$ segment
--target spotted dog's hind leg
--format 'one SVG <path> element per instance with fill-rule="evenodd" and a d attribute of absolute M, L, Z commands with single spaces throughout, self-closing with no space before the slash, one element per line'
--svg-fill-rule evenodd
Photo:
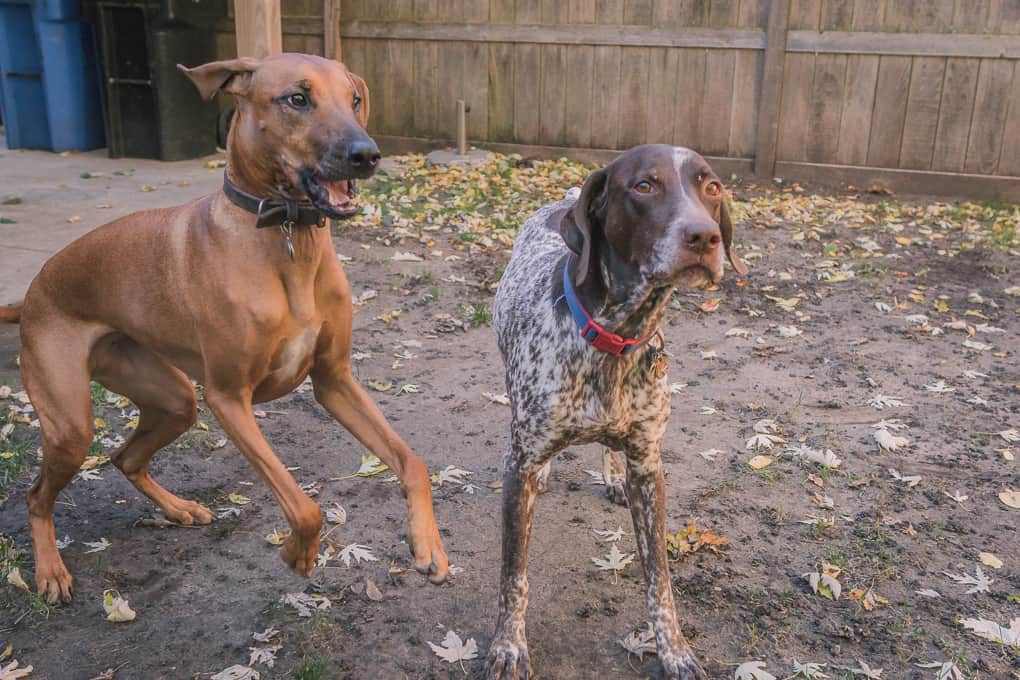
<path fill-rule="evenodd" d="M 605 484 L 607 497 L 612 503 L 623 506 L 627 506 L 627 497 L 625 489 L 625 470 L 622 454 L 606 447 L 603 451 L 603 477 Z"/>
<path fill-rule="evenodd" d="M 664 669 L 664 678 L 671 680 L 707 680 L 708 677 L 695 658 L 693 652 L 681 631 L 672 593 L 665 543 L 665 502 L 664 479 L 661 465 L 659 443 L 627 449 L 626 493 L 633 520 L 638 549 L 647 583 L 647 603 L 655 634 L 658 654 Z"/>
<path fill-rule="evenodd" d="M 533 677 L 525 633 L 525 615 L 528 602 L 527 558 L 535 500 L 541 471 L 548 468 L 547 463 L 553 454 L 537 454 L 513 444 L 504 459 L 502 497 L 503 539 L 498 621 L 488 654 L 485 677 L 489 680 L 517 680 Z"/>
<path fill-rule="evenodd" d="M 540 469 L 537 474 L 536 489 L 538 494 L 543 494 L 547 492 L 551 470 L 551 462 L 546 462 Z"/>

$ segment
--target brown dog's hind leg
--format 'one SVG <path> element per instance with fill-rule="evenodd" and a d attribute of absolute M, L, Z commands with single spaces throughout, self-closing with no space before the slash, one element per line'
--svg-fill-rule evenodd
<path fill-rule="evenodd" d="M 130 338 L 118 334 L 104 337 L 92 351 L 93 377 L 110 390 L 129 398 L 138 406 L 140 414 L 138 427 L 125 444 L 111 456 L 111 461 L 139 490 L 157 505 L 168 519 L 185 525 L 206 524 L 212 521 L 212 513 L 199 503 L 178 497 L 157 483 L 149 473 L 149 461 L 159 449 L 173 442 L 196 421 L 196 401 L 194 389 L 185 374 Z"/>
<path fill-rule="evenodd" d="M 92 438 L 92 418 L 87 361 L 87 338 L 76 337 L 76 328 L 69 332 L 41 337 L 37 333 L 25 334 L 20 359 L 23 381 L 40 422 L 43 455 L 38 476 L 27 495 L 30 534 L 34 549 L 36 586 L 39 594 L 52 603 L 61 600 L 67 603 L 71 598 L 72 577 L 65 566 L 56 545 L 53 511 L 57 497 L 78 471 L 87 454 Z"/>

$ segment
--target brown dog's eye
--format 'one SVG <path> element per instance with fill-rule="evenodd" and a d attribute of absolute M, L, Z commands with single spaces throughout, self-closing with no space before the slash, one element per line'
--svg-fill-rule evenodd
<path fill-rule="evenodd" d="M 717 181 L 710 181 L 706 186 L 705 191 L 709 196 L 716 197 L 722 194 L 722 185 Z"/>
<path fill-rule="evenodd" d="M 362 101 L 362 99 L 359 95 L 355 94 L 353 101 L 352 108 L 353 106 L 353 111 L 357 113 L 360 109 Z"/>
<path fill-rule="evenodd" d="M 309 104 L 308 99 L 303 93 L 296 93 L 289 96 L 287 99 L 289 105 L 296 109 L 303 109 L 307 108 Z"/>
<path fill-rule="evenodd" d="M 652 193 L 654 187 L 651 183 L 646 180 L 643 180 L 633 187 L 638 193 L 647 194 Z"/>

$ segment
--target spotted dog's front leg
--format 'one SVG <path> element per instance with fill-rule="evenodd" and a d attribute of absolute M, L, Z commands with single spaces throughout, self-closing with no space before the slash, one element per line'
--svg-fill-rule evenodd
<path fill-rule="evenodd" d="M 687 641 L 681 632 L 672 593 L 665 543 L 665 501 L 664 482 L 658 444 L 627 451 L 626 493 L 634 524 L 638 549 L 647 583 L 647 601 L 657 643 L 657 654 L 664 668 L 664 678 L 671 680 L 707 680 L 707 676 L 697 661 Z"/>
<path fill-rule="evenodd" d="M 527 555 L 539 474 L 545 460 L 513 447 L 504 460 L 502 495 L 503 499 L 502 564 L 499 597 L 499 612 L 497 625 L 489 650 L 486 665 L 486 679 L 491 680 L 517 680 L 533 677 L 525 633 L 525 615 L 528 602 Z"/>

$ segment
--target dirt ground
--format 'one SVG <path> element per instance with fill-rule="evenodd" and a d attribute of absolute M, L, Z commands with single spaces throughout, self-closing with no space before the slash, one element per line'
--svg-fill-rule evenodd
<path fill-rule="evenodd" d="M 1020 678 L 1020 649 L 985 640 L 961 625 L 961 619 L 988 619 L 1006 626 L 1020 615 L 1020 512 L 999 500 L 999 492 L 1020 488 L 1015 445 L 1005 439 L 1020 426 L 1020 306 L 1014 209 L 779 185 L 761 187 L 733 181 L 738 241 L 753 270 L 743 281 L 729 270 L 718 291 L 678 291 L 665 329 L 676 393 L 665 447 L 669 530 L 677 533 L 693 522 L 728 539 L 722 548 L 687 550 L 671 567 L 685 631 L 712 678 L 731 678 L 741 663 L 758 660 L 778 679 L 792 675 L 795 662 L 826 664 L 824 673 L 838 678 L 881 667 L 883 679 L 932 678 L 941 670 L 915 664 L 952 663 L 965 678 Z M 286 526 L 269 492 L 203 409 L 199 426 L 154 459 L 154 476 L 172 491 L 232 513 L 204 528 L 148 526 L 155 508 L 107 463 L 94 468 L 101 479 L 77 479 L 62 495 L 56 515 L 57 535 L 74 540 L 61 552 L 76 581 L 73 604 L 52 608 L 11 584 L 0 591 L 0 645 L 39 679 L 88 679 L 112 668 L 116 678 L 207 678 L 233 664 L 248 665 L 253 633 L 275 626 L 276 665 L 253 665 L 267 678 L 478 678 L 495 620 L 499 562 L 499 461 L 508 440 L 509 409 L 482 395 L 504 393 L 502 367 L 487 316 L 493 287 L 508 256 L 504 233 L 489 239 L 449 220 L 434 231 L 410 233 L 404 220 L 382 217 L 340 227 L 334 238 L 356 295 L 372 290 L 355 314 L 356 368 L 393 424 L 434 471 L 451 465 L 470 472 L 471 487 L 449 480 L 434 490 L 436 512 L 456 575 L 437 588 L 410 569 L 403 501 L 387 473 L 356 477 L 365 450 L 317 405 L 308 389 L 264 406 L 263 431 L 300 483 L 314 483 L 322 508 L 342 504 L 347 524 L 326 528 L 334 545 L 365 544 L 378 560 L 345 565 L 336 557 L 307 580 L 288 572 L 265 536 Z M 538 501 L 531 553 L 528 640 L 538 678 L 659 678 L 655 656 L 631 656 L 618 641 L 646 624 L 643 581 L 636 561 L 615 576 L 591 562 L 610 551 L 593 531 L 624 528 L 620 551 L 636 551 L 628 511 L 608 502 L 588 471 L 601 469 L 598 448 L 571 449 L 555 461 L 549 492 Z M 32 477 L 39 431 L 19 421 L 7 444 L 10 481 L 0 500 L 0 533 L 9 541 L 0 557 L 33 584 L 24 498 Z M 18 405 L 17 328 L 0 326 L 0 382 L 15 390 L 0 406 Z M 97 389 L 98 434 L 111 438 L 128 432 L 133 412 Z M 429 649 L 451 630 L 478 645 L 479 658 L 450 665 Z M 109 589 L 128 599 L 138 618 L 126 624 L 105 621 L 101 600 Z M 899 418 L 907 443 L 890 452 L 876 446 L 874 423 Z M 332 606 L 302 618 L 282 595 L 302 592 L 327 596 Z M 803 575 L 823 571 L 823 562 L 843 588 L 836 601 L 815 593 Z M 542 186 L 560 195 L 584 169 L 551 167 Z M 993 581 L 976 594 L 945 574 L 974 575 L 979 567 Z M 821 466 L 786 449 L 831 450 L 841 463 Z M 780 437 L 771 450 L 748 447 L 756 433 Z M 877 395 L 898 398 L 902 406 L 869 406 Z M 1001 569 L 978 562 L 983 551 L 1001 559 Z M 382 600 L 367 597 L 368 577 L 381 589 Z M 748 462 L 762 454 L 772 462 L 757 471 Z M 94 553 L 84 543 L 104 540 L 110 545 Z M 396 253 L 414 253 L 421 261 L 393 260 Z M 378 187 L 401 184 L 391 173 Z"/>

